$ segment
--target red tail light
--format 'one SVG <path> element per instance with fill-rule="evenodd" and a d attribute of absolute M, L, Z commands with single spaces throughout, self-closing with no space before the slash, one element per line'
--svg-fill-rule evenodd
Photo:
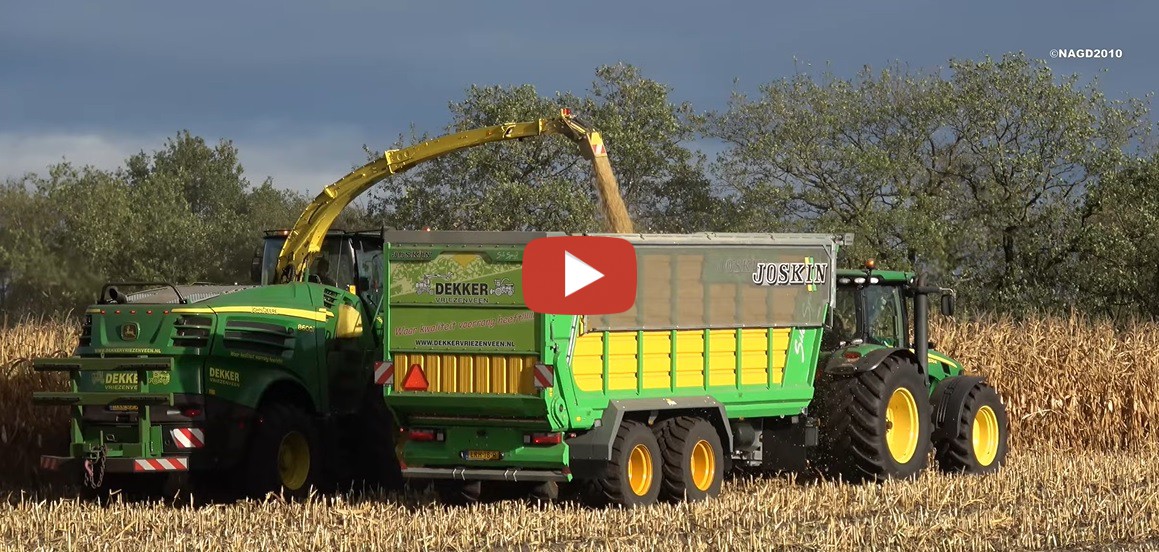
<path fill-rule="evenodd" d="M 193 418 L 201 416 L 202 412 L 201 408 L 197 407 L 186 407 L 181 410 L 182 416 L 190 418 Z"/>
<path fill-rule="evenodd" d="M 406 434 L 408 439 L 412 441 L 425 442 L 442 442 L 445 438 L 443 433 L 434 429 L 409 429 Z"/>
<path fill-rule="evenodd" d="M 524 442 L 534 446 L 546 446 L 557 445 L 562 443 L 563 438 L 562 433 L 531 433 L 525 435 Z"/>
<path fill-rule="evenodd" d="M 855 360 L 860 358 L 862 356 L 861 353 L 854 351 L 849 351 L 844 353 L 844 358 L 851 360 Z"/>

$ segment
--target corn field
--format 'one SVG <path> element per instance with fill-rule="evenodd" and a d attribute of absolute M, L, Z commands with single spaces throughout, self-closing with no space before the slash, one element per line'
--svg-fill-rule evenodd
<path fill-rule="evenodd" d="M 67 355 L 75 343 L 76 326 L 67 320 L 28 320 L 0 330 L 0 485 L 13 491 L 0 509 L 0 547 L 27 549 L 138 549 L 143 548 L 225 550 L 282 547 L 346 550 L 381 549 L 638 549 L 739 550 L 796 549 L 823 550 L 932 548 L 941 550 L 1104 549 L 1110 541 L 1140 549 L 1159 549 L 1159 441 L 1159 367 L 1152 352 L 1159 349 L 1159 323 L 1136 323 L 1118 327 L 1073 316 L 1022 321 L 994 318 L 963 322 L 937 321 L 930 334 L 941 350 L 987 378 L 1002 392 L 1011 418 L 1011 454 L 1008 468 L 993 476 L 967 477 L 927 473 L 917 480 L 870 485 L 845 485 L 834 482 L 796 483 L 784 478 L 730 480 L 720 498 L 706 503 L 655 507 L 637 511 L 591 510 L 567 504 L 541 506 L 512 501 L 465 508 L 445 508 L 424 495 L 380 496 L 343 495 L 290 504 L 275 499 L 201 508 L 177 508 L 165 503 L 123 504 L 101 507 L 76 501 L 39 499 L 36 460 L 42 452 L 64 452 L 68 420 L 63 408 L 32 407 L 30 393 L 64 386 L 62 376 L 33 374 L 28 360 L 36 356 Z"/>

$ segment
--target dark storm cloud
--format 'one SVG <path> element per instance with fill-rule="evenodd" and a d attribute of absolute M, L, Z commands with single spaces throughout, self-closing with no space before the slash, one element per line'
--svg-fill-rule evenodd
<path fill-rule="evenodd" d="M 30 160 L 84 154 L 64 151 L 12 157 L 40 143 L 60 145 L 44 136 L 103 138 L 111 150 L 155 148 L 160 138 L 185 128 L 213 139 L 227 136 L 252 149 L 247 165 L 285 184 L 315 189 L 313 178 L 297 182 L 293 175 L 302 171 L 339 176 L 361 157 L 361 144 L 384 147 L 412 122 L 425 130 L 440 130 L 447 122 L 446 105 L 470 85 L 534 83 L 542 92 L 585 89 L 596 66 L 621 60 L 638 65 L 649 76 L 672 85 L 675 97 L 707 110 L 724 106 L 737 78 L 741 91 L 802 69 L 850 75 L 867 64 L 877 68 L 897 59 L 916 67 L 944 66 L 949 58 L 974 58 L 1020 50 L 1045 59 L 1052 48 L 1122 48 L 1123 60 L 1048 60 L 1057 72 L 1099 76 L 1111 97 L 1142 96 L 1156 88 L 1148 27 L 1159 13 L 1159 6 L 1137 3 L 1107 7 L 1089 2 L 1013 3 L 876 2 L 820 3 L 732 2 L 599 2 L 582 11 L 583 3 L 511 2 L 342 2 L 331 4 L 295 0 L 264 3 L 203 2 L 178 4 L 134 1 L 102 2 L 9 3 L 0 14 L 0 142 L 20 145 L 0 151 L 0 176 L 37 168 Z"/>

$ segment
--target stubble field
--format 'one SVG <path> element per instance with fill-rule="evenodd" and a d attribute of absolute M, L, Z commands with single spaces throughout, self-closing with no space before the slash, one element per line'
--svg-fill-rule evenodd
<path fill-rule="evenodd" d="M 116 504 L 104 507 L 56 496 L 35 470 L 39 454 L 64 450 L 64 409 L 35 408 L 28 402 L 31 391 L 61 386 L 61 378 L 31 373 L 28 358 L 69 353 L 76 331 L 69 322 L 27 321 L 0 330 L 0 487 L 9 494 L 0 508 L 0 546 L 6 549 L 163 549 L 226 550 L 278 548 L 352 550 L 381 549 L 454 550 L 500 549 L 733 550 L 807 549 L 812 550 L 911 549 L 965 550 L 1077 549 L 1159 549 L 1159 448 L 1155 445 L 1159 419 L 1158 324 L 1142 323 L 1119 327 L 1072 317 L 1014 321 L 998 319 L 938 324 L 932 334 L 939 348 L 990 379 L 1006 399 L 1012 426 L 1011 454 L 1005 470 L 987 477 L 946 476 L 932 471 L 913 481 L 851 486 L 836 482 L 798 482 L 785 478 L 728 480 L 721 497 L 708 503 L 659 506 L 636 511 L 594 510 L 569 504 L 543 506 L 511 501 L 466 508 L 444 508 L 427 495 L 342 495 L 294 504 L 275 499 L 196 507 L 159 503 Z"/>

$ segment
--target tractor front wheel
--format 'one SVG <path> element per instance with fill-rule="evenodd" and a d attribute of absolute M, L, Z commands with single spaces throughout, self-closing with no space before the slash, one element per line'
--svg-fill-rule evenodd
<path fill-rule="evenodd" d="M 957 427 L 941 429 L 939 437 L 934 440 L 935 456 L 940 470 L 950 472 L 987 473 L 995 471 L 1004 464 L 1008 445 L 1008 420 L 1006 410 L 994 388 L 982 382 L 974 384 L 959 405 L 955 405 L 957 412 L 948 419 L 957 421 Z"/>

